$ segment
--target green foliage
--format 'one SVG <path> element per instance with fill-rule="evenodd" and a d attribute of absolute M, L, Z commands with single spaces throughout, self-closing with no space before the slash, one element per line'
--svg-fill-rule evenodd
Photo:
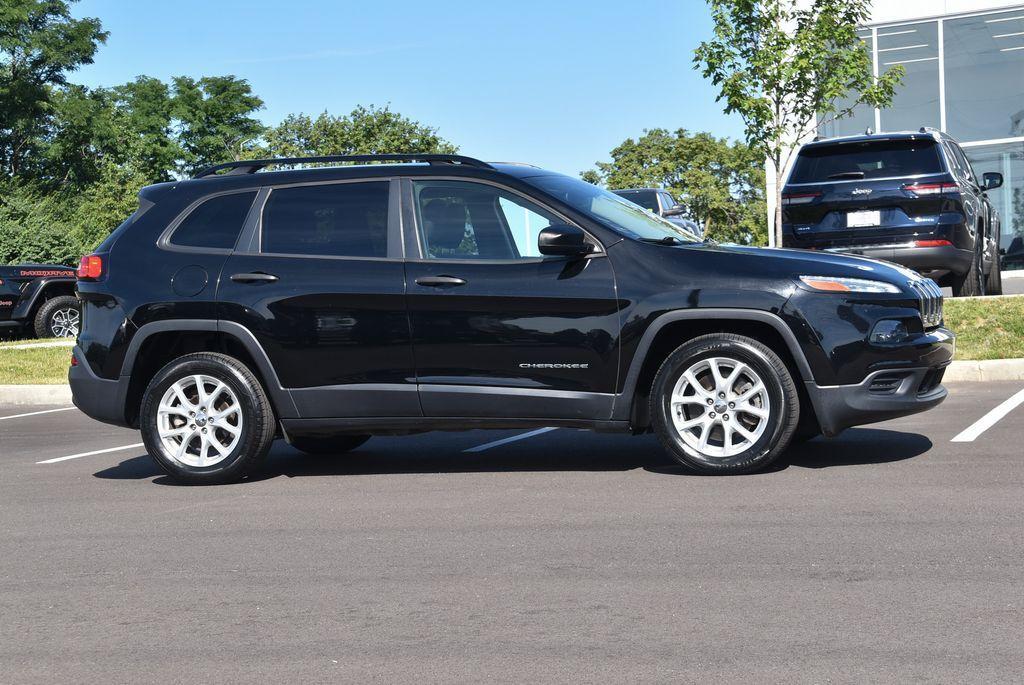
<path fill-rule="evenodd" d="M 204 77 L 197 80 L 183 76 L 174 78 L 173 115 L 177 122 L 177 135 L 183 155 L 178 170 L 184 175 L 190 175 L 208 166 L 223 162 L 252 158 L 265 127 L 251 115 L 263 107 L 263 101 L 253 93 L 248 82 L 233 76 Z"/>
<path fill-rule="evenodd" d="M 72 19 L 66 0 L 4 0 L 0 5 L 0 168 L 8 175 L 17 175 L 31 171 L 38 156 L 41 138 L 49 121 L 51 96 L 55 88 L 66 84 L 66 74 L 82 65 L 91 63 L 99 44 L 105 41 L 107 36 L 98 19 Z"/>
<path fill-rule="evenodd" d="M 337 117 L 324 112 L 314 119 L 304 114 L 290 115 L 280 124 L 265 133 L 266 151 L 269 156 L 283 157 L 396 153 L 455 153 L 459 149 L 439 136 L 436 129 L 421 124 L 392 111 L 388 107 L 378 108 L 359 106 L 346 116 Z"/>
<path fill-rule="evenodd" d="M 757 149 L 743 143 L 731 143 L 707 133 L 691 134 L 683 128 L 671 133 L 664 129 L 652 129 L 637 139 L 629 138 L 611 151 L 611 162 L 597 164 L 597 170 L 584 172 L 581 176 L 590 183 L 605 183 L 609 188 L 654 187 L 668 189 L 686 209 L 686 215 L 704 229 L 706 235 L 719 241 L 746 244 L 764 244 L 767 238 L 764 193 L 764 175 L 763 158 Z"/>
<path fill-rule="evenodd" d="M 13 181 L 9 181 L 0 185 L 0 263 L 41 262 L 47 263 L 76 264 L 81 253 L 73 232 L 72 213 L 64 196 L 46 192 L 35 185 Z"/>
<path fill-rule="evenodd" d="M 724 101 L 726 113 L 738 113 L 744 121 L 746 140 L 771 162 L 779 182 L 793 149 L 793 143 L 810 135 L 817 124 L 850 115 L 858 103 L 882 107 L 890 105 L 904 68 L 897 66 L 874 78 L 869 54 L 856 32 L 856 27 L 870 18 L 870 0 L 709 0 L 715 27 L 713 40 L 702 43 L 695 52 L 695 64 L 720 90 L 718 101 Z M 780 230 L 781 209 L 776 210 L 776 231 Z M 837 101 L 844 101 L 843 109 L 837 109 Z"/>

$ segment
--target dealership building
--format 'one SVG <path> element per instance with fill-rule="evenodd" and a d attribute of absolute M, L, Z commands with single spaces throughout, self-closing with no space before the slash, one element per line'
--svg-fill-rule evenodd
<path fill-rule="evenodd" d="M 877 132 L 908 130 L 929 126 L 946 131 L 960 142 L 979 176 L 992 170 L 1003 174 L 1004 186 L 988 194 L 1002 217 L 1001 247 L 1012 253 L 1008 268 L 1024 268 L 1024 107 L 1024 3 L 975 0 L 875 0 L 871 20 L 859 33 L 871 51 L 876 74 L 900 64 L 906 72 L 891 107 L 879 110 L 859 105 L 851 116 L 822 126 L 818 134 L 829 137 L 862 133 L 869 128 Z M 774 187 L 770 185 L 768 195 L 773 205 Z"/>

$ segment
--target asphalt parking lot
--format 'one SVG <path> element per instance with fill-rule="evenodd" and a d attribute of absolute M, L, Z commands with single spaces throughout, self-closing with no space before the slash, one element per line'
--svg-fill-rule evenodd
<path fill-rule="evenodd" d="M 1015 408 L 968 442 L 963 432 L 1024 387 L 1020 382 L 952 385 L 950 399 L 936 411 L 809 442 L 768 473 L 730 478 L 690 477 L 667 463 L 653 437 L 608 436 L 559 428 L 522 437 L 523 432 L 474 432 L 373 439 L 353 455 L 310 458 L 278 442 L 262 477 L 226 487 L 181 487 L 168 482 L 143 452 L 137 432 L 98 425 L 71 408 L 0 406 L 0 680 L 5 682 L 500 681 L 696 681 L 717 680 L 999 682 L 1019 680 L 1024 659 L 1024 404 Z"/>

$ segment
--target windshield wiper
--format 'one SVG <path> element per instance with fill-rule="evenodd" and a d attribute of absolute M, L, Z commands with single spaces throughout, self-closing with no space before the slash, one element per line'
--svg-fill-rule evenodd
<path fill-rule="evenodd" d="M 864 171 L 847 171 L 830 175 L 826 178 L 831 179 L 841 179 L 845 178 L 858 179 L 864 179 Z"/>
<path fill-rule="evenodd" d="M 682 241 L 678 238 L 674 236 L 665 236 L 661 238 L 640 238 L 640 241 L 654 244 L 671 245 L 682 244 Z"/>

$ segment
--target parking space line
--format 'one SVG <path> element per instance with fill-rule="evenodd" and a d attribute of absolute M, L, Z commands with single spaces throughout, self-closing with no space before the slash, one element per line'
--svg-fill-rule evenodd
<path fill-rule="evenodd" d="M 526 439 L 552 431 L 557 429 L 557 427 L 545 427 L 517 435 L 490 442 L 463 450 L 464 453 L 479 452 L 520 440 Z"/>
<path fill-rule="evenodd" d="M 50 413 L 67 411 L 75 409 L 77 407 L 72 406 L 70 407 L 64 407 L 55 409 L 45 410 L 0 417 L 0 421 L 33 416 Z"/>
<path fill-rule="evenodd" d="M 92 451 L 54 458 L 37 462 L 35 464 L 50 464 L 79 458 L 136 448 L 145 446 L 143 442 L 134 444 L 111 448 Z"/>
<path fill-rule="evenodd" d="M 984 432 L 994 425 L 1016 407 L 1024 402 L 1024 388 L 994 408 L 973 424 L 953 438 L 950 442 L 972 442 Z"/>

